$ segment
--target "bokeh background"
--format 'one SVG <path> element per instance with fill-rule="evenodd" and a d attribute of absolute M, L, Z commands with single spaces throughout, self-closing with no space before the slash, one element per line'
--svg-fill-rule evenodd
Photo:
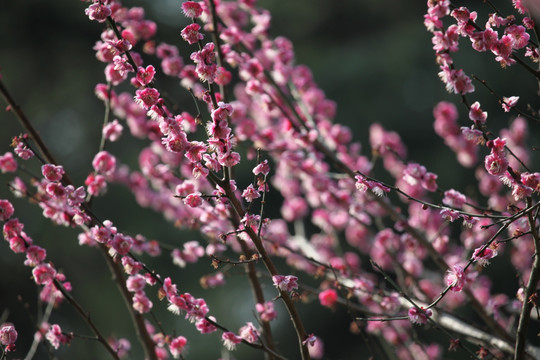
<path fill-rule="evenodd" d="M 259 5 L 270 10 L 273 16 L 271 34 L 286 36 L 294 42 L 297 63 L 308 65 L 313 71 L 316 82 L 338 106 L 336 121 L 350 126 L 356 139 L 362 142 L 364 153 L 369 153 L 368 126 L 375 121 L 398 132 L 408 147 L 409 159 L 423 164 L 438 175 L 441 188 L 455 188 L 465 192 L 474 180 L 471 170 L 461 169 L 452 153 L 434 133 L 432 125 L 432 109 L 439 100 L 459 101 L 458 97 L 447 93 L 438 78 L 430 36 L 423 26 L 425 1 L 388 0 L 340 1 L 310 0 L 281 1 L 275 0 L 259 0 Z M 81 184 L 91 169 L 90 161 L 98 148 L 104 107 L 93 93 L 95 83 L 104 82 L 103 64 L 97 61 L 92 47 L 99 38 L 102 26 L 84 16 L 85 3 L 79 1 L 1 0 L 0 5 L 0 71 L 4 82 L 57 158 L 77 184 Z M 98 251 L 77 246 L 78 230 L 53 226 L 41 216 L 39 207 L 17 198 L 14 202 L 16 214 L 26 225 L 25 231 L 40 245 L 48 249 L 48 259 L 64 272 L 73 285 L 73 293 L 106 335 L 136 339 L 123 302 L 113 284 L 105 262 Z M 212 271 L 208 261 L 182 270 L 172 265 L 167 253 L 156 259 L 144 259 L 162 273 L 171 275 L 182 289 L 208 301 L 213 316 L 231 329 L 237 329 L 247 321 L 253 321 L 253 301 L 241 269 L 232 269 L 226 287 L 208 291 L 200 288 L 199 277 Z M 39 313 L 36 288 L 21 255 L 13 255 L 5 242 L 0 244 L 0 309 L 17 327 L 20 336 L 15 356 L 23 357 L 31 343 L 35 320 Z M 139 233 L 171 246 L 200 238 L 196 233 L 182 232 L 151 211 L 139 208 L 127 190 L 113 186 L 105 197 L 96 199 L 92 207 L 101 219 L 111 219 L 118 228 L 131 234 Z M 300 306 L 307 329 L 325 339 L 326 359 L 363 359 L 368 357 L 361 339 L 348 332 L 349 317 L 344 310 L 331 311 L 312 303 Z M 491 86 L 504 96 L 519 95 L 522 103 L 538 104 L 536 93 L 537 83 L 520 66 L 502 70 L 490 54 L 475 54 L 469 48 L 468 40 L 461 40 L 462 51 L 456 57 L 456 66 L 489 80 Z M 190 53 L 179 38 L 180 31 L 186 24 L 178 0 L 129 0 L 125 6 L 144 6 L 148 18 L 158 23 L 157 40 L 180 45 L 186 62 Z M 221 356 L 218 334 L 201 336 L 181 317 L 170 315 L 156 299 L 155 314 L 166 329 L 187 336 L 191 343 L 187 359 L 211 359 Z M 106 356 L 101 347 L 92 341 L 75 339 L 68 348 L 61 348 L 56 354 L 58 358 L 98 359 Z M 488 91 L 477 84 L 474 96 L 489 113 L 491 127 L 495 131 L 508 124 L 512 116 L 504 113 Z M 88 328 L 67 304 L 53 312 L 50 322 L 81 335 L 92 335 Z M 137 163 L 137 150 L 146 145 L 143 141 L 131 139 L 126 132 L 118 143 L 112 144 L 108 149 L 133 168 Z M 296 358 L 297 345 L 284 309 L 278 308 L 280 315 L 274 329 L 287 357 Z M 8 151 L 11 138 L 22 131 L 12 114 L 0 111 L 0 154 Z M 179 103 L 192 104 L 185 93 L 174 81 L 163 80 Z M 261 358 L 242 345 L 232 356 L 239 359 Z M 0 199 L 8 196 L 9 177 L 0 177 Z M 143 359 L 138 344 L 134 341 L 132 359 Z M 501 11 L 509 14 L 511 1 L 498 1 Z M 461 105 L 461 124 L 467 125 L 466 109 Z M 492 270 L 511 277 L 502 264 Z M 35 359 L 49 358 L 42 346 Z M 487 5 L 481 4 L 481 19 L 486 20 Z M 531 129 L 532 140 L 538 140 L 536 129 Z M 28 170 L 38 173 L 38 165 Z"/>

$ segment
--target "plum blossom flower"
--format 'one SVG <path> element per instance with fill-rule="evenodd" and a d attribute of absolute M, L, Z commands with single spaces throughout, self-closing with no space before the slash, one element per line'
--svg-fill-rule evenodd
<path fill-rule="evenodd" d="M 85 13 L 89 18 L 91 20 L 95 20 L 101 23 L 105 22 L 106 21 L 108 16 L 111 16 L 112 12 L 109 6 L 101 3 L 96 3 L 91 4 L 86 10 L 85 8 Z"/>
<path fill-rule="evenodd" d="M 52 181 L 56 182 L 61 180 L 64 173 L 65 172 L 62 166 L 60 165 L 48 164 L 46 164 L 41 167 L 42 174 L 48 181 Z"/>
<path fill-rule="evenodd" d="M 110 175 L 115 171 L 116 165 L 116 158 L 112 155 L 106 151 L 101 151 L 96 154 L 92 162 L 92 166 L 97 173 L 105 175 Z"/>
<path fill-rule="evenodd" d="M 0 199 L 0 221 L 4 221 L 8 220 L 12 216 L 14 212 L 14 208 L 12 204 L 7 200 L 4 199 Z"/>
<path fill-rule="evenodd" d="M 238 336 L 231 332 L 224 332 L 222 335 L 222 339 L 224 347 L 230 351 L 232 351 L 236 349 L 236 345 L 242 342 L 242 338 Z"/>
<path fill-rule="evenodd" d="M 247 202 L 251 202 L 255 199 L 259 198 L 260 197 L 260 193 L 255 188 L 252 183 L 243 191 L 242 196 Z"/>
<path fill-rule="evenodd" d="M 511 108 L 513 108 L 517 103 L 519 99 L 519 96 L 513 96 L 509 97 L 503 97 L 502 104 L 501 102 L 502 107 L 505 112 L 509 112 Z"/>
<path fill-rule="evenodd" d="M 317 338 L 314 334 L 309 334 L 302 342 L 303 345 L 305 345 L 307 344 L 311 346 L 314 346 L 316 342 Z"/>
<path fill-rule="evenodd" d="M 262 174 L 266 176 L 270 171 L 270 167 L 268 163 L 268 160 L 264 160 L 255 167 L 252 171 L 254 175 L 257 175 Z"/>
<path fill-rule="evenodd" d="M 259 336 L 259 332 L 258 331 L 251 322 L 249 322 L 244 326 L 239 329 L 239 336 L 243 339 L 250 343 L 254 343 L 258 340 Z"/>
<path fill-rule="evenodd" d="M 15 154 L 24 160 L 27 160 L 34 156 L 34 154 L 32 150 L 26 146 L 24 142 L 19 140 L 18 142 L 17 140 L 17 144 L 14 149 Z"/>
<path fill-rule="evenodd" d="M 408 311 L 408 316 L 411 323 L 420 325 L 425 324 L 427 323 L 428 319 L 428 318 L 432 316 L 432 311 L 429 309 L 424 310 L 421 306 L 421 308 L 415 307 L 411 307 Z"/>
<path fill-rule="evenodd" d="M 485 123 L 488 113 L 481 110 L 480 106 L 480 103 L 477 101 L 471 105 L 469 113 L 469 118 L 473 121 L 481 123 Z"/>
<path fill-rule="evenodd" d="M 55 349 L 58 349 L 60 345 L 64 345 L 69 343 L 73 337 L 72 333 L 67 334 L 63 333 L 61 327 L 57 324 L 52 324 L 48 329 L 45 335 L 45 337 L 51 344 Z"/>
<path fill-rule="evenodd" d="M 321 304 L 323 306 L 331 308 L 337 303 L 338 297 L 336 290 L 332 289 L 327 289 L 319 293 L 318 297 Z"/>
<path fill-rule="evenodd" d="M 102 130 L 102 136 L 107 140 L 111 142 L 115 142 L 119 139 L 121 135 L 123 130 L 123 126 L 121 125 L 117 119 L 116 119 L 111 122 L 105 125 Z"/>
<path fill-rule="evenodd" d="M 0 171 L 3 173 L 11 172 L 15 172 L 17 169 L 17 163 L 11 152 L 6 152 L 5 154 L 0 156 Z"/>
<path fill-rule="evenodd" d="M 5 352 L 15 351 L 15 343 L 17 339 L 18 335 L 14 325 L 11 323 L 7 322 L 0 325 L 0 342 L 4 347 L 6 345 Z"/>
<path fill-rule="evenodd" d="M 456 211 L 448 208 L 445 208 L 441 210 L 440 213 L 443 218 L 444 219 L 450 222 L 452 222 L 459 218 L 460 213 Z"/>
<path fill-rule="evenodd" d="M 286 276 L 282 275 L 274 275 L 272 278 L 274 285 L 275 286 L 282 291 L 286 291 L 289 292 L 298 289 L 298 285 L 297 280 L 299 279 L 295 276 L 289 275 Z"/>
<path fill-rule="evenodd" d="M 170 341 L 169 345 L 169 349 L 174 358 L 180 358 L 180 356 L 184 349 L 187 343 L 187 339 L 183 336 L 179 336 L 175 338 Z"/>
<path fill-rule="evenodd" d="M 26 252 L 26 255 L 27 259 L 23 263 L 27 266 L 34 267 L 41 263 L 46 257 L 46 250 L 36 245 L 33 245 L 29 246 Z"/>
<path fill-rule="evenodd" d="M 217 327 L 210 322 L 205 318 L 201 318 L 196 321 L 195 325 L 197 329 L 198 330 L 203 334 L 208 334 L 217 331 Z M 210 320 L 215 321 L 216 319 L 212 316 L 209 317 Z"/>
<path fill-rule="evenodd" d="M 45 285 L 51 282 L 52 282 L 55 277 L 56 273 L 56 271 L 51 265 L 47 264 L 41 264 L 33 268 L 32 273 L 36 284 L 41 285 Z"/>
<path fill-rule="evenodd" d="M 477 261 L 481 266 L 486 266 L 489 264 L 489 260 L 497 255 L 497 251 L 492 249 L 488 247 L 484 249 L 484 246 L 478 248 L 474 251 L 472 256 L 473 260 Z"/>
<path fill-rule="evenodd" d="M 364 192 L 370 190 L 377 196 L 381 197 L 391 189 L 380 183 L 375 181 L 369 180 L 365 177 L 360 175 L 356 175 L 355 178 L 357 181 L 355 185 L 358 190 Z"/>
<path fill-rule="evenodd" d="M 187 42 L 191 45 L 196 43 L 204 38 L 204 35 L 199 32 L 201 28 L 199 24 L 195 23 L 188 25 L 181 31 L 181 37 Z"/>
<path fill-rule="evenodd" d="M 260 317 L 262 321 L 268 322 L 273 320 L 277 318 L 277 314 L 274 308 L 274 306 L 273 302 L 269 301 L 268 301 L 263 304 L 264 303 L 257 303 L 256 306 L 256 310 L 259 314 Z"/>
<path fill-rule="evenodd" d="M 194 1 L 186 1 L 182 3 L 182 10 L 185 16 L 191 18 L 197 18 L 202 15 L 203 10 L 201 6 L 198 2 Z"/>
<path fill-rule="evenodd" d="M 147 110 L 153 105 L 157 104 L 160 94 L 157 89 L 153 88 L 146 88 L 142 89 L 136 90 L 136 95 L 134 99 L 136 103 L 146 110 Z"/>
<path fill-rule="evenodd" d="M 134 295 L 132 299 L 132 308 L 141 314 L 148 313 L 152 308 L 153 304 L 143 291 L 139 291 L 134 294 Z"/>
<path fill-rule="evenodd" d="M 202 195 L 200 192 L 196 192 L 190 194 L 185 197 L 184 202 L 187 205 L 191 207 L 198 207 L 202 205 L 203 201 Z"/>
<path fill-rule="evenodd" d="M 451 287 L 450 291 L 458 292 L 462 291 L 463 288 L 466 283 L 466 279 L 465 272 L 462 266 L 455 264 L 452 269 L 447 271 L 445 278 L 446 285 Z"/>
<path fill-rule="evenodd" d="M 146 68 L 140 67 L 139 67 L 137 71 L 136 78 L 139 83 L 141 86 L 145 86 L 152 82 L 155 74 L 155 70 L 154 66 L 150 65 L 149 64 Z"/>
<path fill-rule="evenodd" d="M 453 189 L 449 189 L 451 190 L 445 191 L 443 201 L 442 199 L 443 204 L 456 208 L 462 208 L 466 201 L 466 196 Z"/>

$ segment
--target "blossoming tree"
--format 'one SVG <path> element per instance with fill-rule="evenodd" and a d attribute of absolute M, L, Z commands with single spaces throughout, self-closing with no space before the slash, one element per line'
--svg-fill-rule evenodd
<path fill-rule="evenodd" d="M 68 169 L 57 161 L 6 83 L 0 79 L 0 91 L 13 118 L 19 120 L 24 134 L 13 137 L 12 149 L 0 156 L 0 170 L 7 177 L 12 195 L 32 202 L 52 224 L 79 229 L 78 242 L 88 253 L 102 252 L 137 335 L 130 339 L 119 333 L 115 321 L 99 324 L 91 317 L 108 303 L 85 305 L 76 297 L 77 275 L 63 272 L 58 258 L 47 252 L 43 239 L 48 234 L 32 232 L 11 199 L 0 199 L 0 219 L 3 227 L 4 247 L 26 266 L 33 283 L 39 287 L 39 309 L 32 334 L 17 332 L 19 319 L 8 317 L 0 328 L 3 359 L 16 352 L 32 359 L 41 346 L 52 354 L 77 341 L 96 341 L 110 358 L 189 358 L 189 347 L 223 347 L 224 358 L 231 358 L 240 347 L 251 348 L 250 358 L 325 358 L 325 338 L 310 330 L 302 311 L 311 302 L 328 311 L 345 308 L 348 320 L 331 325 L 347 328 L 366 344 L 370 357 L 377 359 L 509 358 L 540 359 L 540 347 L 535 341 L 540 270 L 538 220 L 540 173 L 535 171 L 529 136 L 540 119 L 536 103 L 521 103 L 522 94 L 508 94 L 469 72 L 457 55 L 463 46 L 488 55 L 503 68 L 520 67 L 540 84 L 538 39 L 534 16 L 539 7 L 532 1 L 513 0 L 508 15 L 489 1 L 476 11 L 447 0 L 428 0 L 423 24 L 430 33 L 440 78 L 456 101 L 433 104 L 434 130 L 472 176 L 467 189 L 443 189 L 438 184 L 438 175 L 423 165 L 407 158 L 407 149 L 400 136 L 377 123 L 367 124 L 371 153 L 363 153 L 350 128 L 333 122 L 336 107 L 318 88 L 308 67 L 295 63 L 293 45 L 287 38 L 269 36 L 270 14 L 253 0 L 180 2 L 178 11 L 191 21 L 179 32 L 178 40 L 192 46 L 188 55 L 159 39 L 156 23 L 146 18 L 143 8 L 127 6 L 118 0 L 89 0 L 81 12 L 103 27 L 93 50 L 104 68 L 104 77 L 95 86 L 95 95 L 103 102 L 102 136 L 83 184 L 74 183 Z M 110 187 L 125 186 L 141 207 L 150 208 L 177 227 L 199 233 L 197 240 L 182 240 L 172 246 L 117 225 L 114 218 L 104 219 L 93 205 L 97 201 L 106 201 Z M 203 289 L 229 287 L 227 276 L 242 268 L 246 287 L 251 287 L 254 306 L 238 328 L 215 316 L 201 289 L 188 291 L 164 261 L 188 269 L 196 263 L 211 265 L 214 270 L 200 279 Z M 129 136 L 145 141 L 134 167 L 108 149 L 110 144 Z M 486 89 L 510 122 L 504 129 L 494 124 L 475 95 L 478 87 Z M 508 293 L 494 291 L 495 278 L 485 269 L 501 260 L 515 275 L 515 282 L 504 285 Z M 167 78 L 176 79 L 192 99 L 180 104 L 159 85 Z M 82 329 L 51 319 L 63 307 L 71 307 L 85 323 Z M 287 319 L 288 331 L 294 333 L 296 347 L 290 356 L 282 348 L 286 331 L 275 331 L 276 318 Z M 187 325 L 209 338 L 203 343 L 189 340 Z M 17 337 L 34 337 L 29 349 L 17 348 Z M 282 197 L 279 216 L 268 216 L 268 208 Z M 173 328 L 161 317 L 185 319 Z M 230 309 L 242 303 L 231 299 Z M 39 173 L 30 169 L 39 163 Z"/>

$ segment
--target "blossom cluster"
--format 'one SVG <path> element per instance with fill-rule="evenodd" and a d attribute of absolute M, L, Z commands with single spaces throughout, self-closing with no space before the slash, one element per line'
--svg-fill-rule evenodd
<path fill-rule="evenodd" d="M 540 243 L 536 229 L 540 173 L 531 170 L 527 116 L 516 116 L 508 127 L 496 132 L 480 103 L 467 100 L 475 89 L 472 78 L 455 65 L 454 54 L 460 50 L 460 38 L 469 39 L 475 52 L 491 52 L 502 67 L 517 65 L 520 50 L 530 62 L 538 61 L 538 49 L 528 34 L 535 24 L 530 17 L 502 16 L 495 11 L 482 27 L 477 12 L 452 5 L 449 0 L 429 0 L 424 22 L 431 35 L 440 77 L 449 91 L 461 96 L 471 122 L 460 127 L 458 107 L 444 100 L 433 107 L 434 131 L 456 155 L 459 165 L 474 169 L 476 187 L 443 189 L 438 174 L 410 158 L 401 136 L 376 123 L 369 127 L 371 154 L 364 152 L 348 127 L 334 122 L 336 106 L 317 85 L 309 68 L 295 63 L 293 45 L 287 38 L 269 36 L 270 12 L 256 7 L 254 1 L 185 1 L 177 11 L 190 21 L 176 36 L 193 50 L 185 55 L 176 45 L 160 42 L 155 21 L 147 20 L 143 8 L 124 6 L 120 0 L 90 0 L 85 12 L 89 20 L 107 24 L 94 48 L 96 60 L 103 63 L 105 82 L 95 85 L 95 95 L 114 119 L 101 126 L 102 144 L 94 153 L 83 187 L 73 185 L 64 167 L 41 155 L 24 134 L 13 141 L 13 150 L 0 156 L 0 172 L 21 174 L 19 161 L 44 161 L 40 176 L 25 181 L 16 176 L 10 185 L 15 195 L 31 198 L 54 224 L 81 228 L 78 243 L 103 252 L 127 303 L 148 359 L 181 358 L 190 344 L 188 338 L 153 321 L 154 307 L 166 307 L 172 315 L 181 315 L 202 334 L 219 333 L 224 351 L 233 351 L 241 344 L 267 353 L 271 358 L 280 353 L 270 331 L 279 314 L 278 300 L 285 306 L 303 359 L 325 357 L 323 339 L 307 330 L 297 309 L 305 302 L 318 301 L 328 314 L 345 307 L 350 316 L 346 325 L 354 333 L 364 332 L 388 342 L 399 359 L 443 358 L 441 344 L 417 344 L 417 332 L 411 324 L 428 326 L 470 303 L 483 322 L 477 327 L 496 329 L 496 337 L 511 338 L 508 331 L 522 316 L 506 309 L 529 306 L 535 286 L 522 286 L 533 279 L 535 244 Z M 253 318 L 241 320 L 242 326 L 235 332 L 210 311 L 209 301 L 170 275 L 148 265 L 148 258 L 165 256 L 186 275 L 193 264 L 208 261 L 216 270 L 199 279 L 204 290 L 226 285 L 236 266 L 244 268 L 255 295 Z M 92 209 L 92 197 L 105 197 L 114 184 L 127 188 L 140 206 L 154 210 L 176 226 L 198 232 L 200 237 L 169 245 L 120 228 L 115 220 L 102 220 Z M 41 287 L 40 300 L 58 307 L 72 286 L 25 230 L 9 200 L 0 198 L 0 214 L 4 238 L 13 252 L 24 254 L 34 282 Z M 497 294 L 484 268 L 501 256 L 508 256 L 519 275 L 520 301 L 514 302 L 505 294 Z M 76 335 L 44 320 L 38 324 L 36 338 L 48 340 L 54 349 L 73 342 Z M 129 137 L 139 138 L 144 145 L 133 165 L 102 145 Z M 164 76 L 174 78 L 192 97 L 195 106 L 173 103 L 158 80 Z M 86 317 L 99 341 L 116 357 L 127 356 L 132 344 L 124 338 L 107 340 Z M 1 326 L 0 335 L 5 351 L 13 351 L 17 333 L 11 322 Z M 518 96 L 497 98 L 504 113 L 517 111 Z M 265 206 L 281 199 L 278 217 L 270 218 Z M 520 15 L 528 13 L 521 1 L 512 2 Z M 461 343 L 451 338 L 452 350 Z M 374 178 L 382 172 L 387 181 Z M 463 332 L 464 338 L 477 336 Z"/>

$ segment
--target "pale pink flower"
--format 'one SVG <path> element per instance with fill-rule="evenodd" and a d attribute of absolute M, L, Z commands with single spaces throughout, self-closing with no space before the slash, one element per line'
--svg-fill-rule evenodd
<path fill-rule="evenodd" d="M 238 336 L 231 332 L 224 332 L 222 335 L 222 339 L 224 347 L 230 351 L 232 351 L 236 349 L 236 345 L 242 342 L 242 338 Z"/>
<path fill-rule="evenodd" d="M 191 18 L 197 18 L 202 15 L 203 10 L 201 6 L 198 2 L 194 1 L 186 1 L 182 3 L 182 10 L 185 16 Z"/>
<path fill-rule="evenodd" d="M 178 336 L 170 341 L 169 345 L 169 349 L 174 358 L 180 358 L 180 356 L 184 349 L 187 343 L 187 339 L 186 338 L 182 336 Z"/>
<path fill-rule="evenodd" d="M 10 152 L 6 152 L 4 155 L 0 156 L 0 171 L 3 173 L 11 172 L 15 172 L 17 169 L 17 163 L 13 155 L 14 154 Z"/>
<path fill-rule="evenodd" d="M 431 317 L 432 313 L 433 312 L 429 309 L 425 310 L 423 308 L 411 307 L 408 311 L 408 316 L 411 323 L 420 325 L 428 323 L 427 322 L 429 317 Z"/>
<path fill-rule="evenodd" d="M 275 286 L 282 291 L 286 291 L 289 292 L 298 289 L 298 285 L 297 280 L 299 279 L 295 276 L 289 275 L 286 276 L 282 275 L 274 275 L 272 278 L 274 285 Z"/>
<path fill-rule="evenodd" d="M 0 199 L 0 221 L 5 221 L 9 219 L 14 213 L 14 208 L 10 201 L 4 199 Z"/>

